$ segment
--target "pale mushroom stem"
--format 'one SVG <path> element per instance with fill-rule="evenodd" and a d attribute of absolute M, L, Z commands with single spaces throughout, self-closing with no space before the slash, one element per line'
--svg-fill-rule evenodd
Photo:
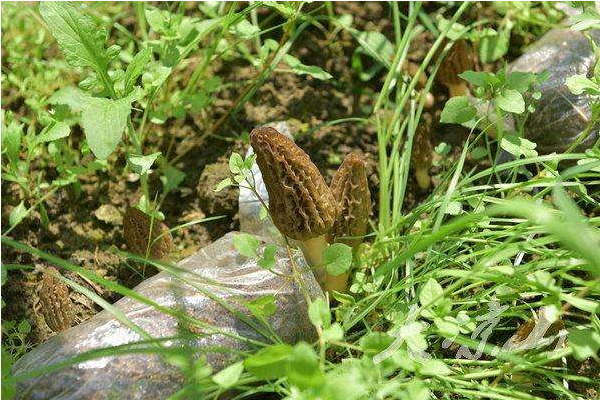
<path fill-rule="evenodd" d="M 431 179 L 429 175 L 429 171 L 428 168 L 420 168 L 416 169 L 415 174 L 416 179 L 419 186 L 422 190 L 428 190 L 430 186 L 431 182 Z"/>
<path fill-rule="evenodd" d="M 322 264 L 322 253 L 328 246 L 327 237 L 325 234 L 317 237 L 308 239 L 303 241 L 298 240 L 294 241 L 301 250 L 307 263 L 312 269 L 318 281 L 323 287 L 327 279 L 326 271 Z"/>

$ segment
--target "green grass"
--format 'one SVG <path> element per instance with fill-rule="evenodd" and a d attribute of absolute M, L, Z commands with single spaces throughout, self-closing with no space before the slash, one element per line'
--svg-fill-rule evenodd
<path fill-rule="evenodd" d="M 450 46 L 443 47 L 446 34 L 456 35 L 452 23 L 462 21 L 459 35 L 473 35 L 479 25 L 494 26 L 495 21 L 468 21 L 470 2 L 443 6 L 448 23 L 442 26 L 417 3 L 410 4 L 405 15 L 397 2 L 389 5 L 394 40 L 382 43 L 378 37 L 366 37 L 344 22 L 329 3 L 312 7 L 287 5 L 273 13 L 286 20 L 243 37 L 230 36 L 230 25 L 242 18 L 256 22 L 259 2 L 246 7 L 218 7 L 213 11 L 225 19 L 211 27 L 212 44 L 203 50 L 189 81 L 180 91 L 186 95 L 194 92 L 207 76 L 210 63 L 232 50 L 242 59 L 255 60 L 267 33 L 283 27 L 283 33 L 272 52 L 263 59 L 253 78 L 245 84 L 229 111 L 208 125 L 202 137 L 213 134 L 238 112 L 266 79 L 274 74 L 287 53 L 308 29 L 348 30 L 368 55 L 370 43 L 391 47 L 394 56 L 380 67 L 386 72 L 370 115 L 325 122 L 322 127 L 342 123 L 371 124 L 377 132 L 379 173 L 379 214 L 357 263 L 351 290 L 330 310 L 321 302 L 312 303 L 311 310 L 320 315 L 331 315 L 331 320 L 314 319 L 320 338 L 315 344 L 285 347 L 269 325 L 249 318 L 221 299 L 222 306 L 265 335 L 264 342 L 241 338 L 255 350 L 235 355 L 245 368 L 237 364 L 216 376 L 203 362 L 190 357 L 194 349 L 171 349 L 140 328 L 104 299 L 73 281 L 62 278 L 74 290 L 79 291 L 145 339 L 137 343 L 95 350 L 67 361 L 14 377 L 3 367 L 3 389 L 9 393 L 14 382 L 102 356 L 154 352 L 182 370 L 187 383 L 170 398 L 216 398 L 233 388 L 237 399 L 270 394 L 289 399 L 503 399 L 586 398 L 580 387 L 597 389 L 598 377 L 583 375 L 577 368 L 585 360 L 598 368 L 600 341 L 600 251 L 600 181 L 598 145 L 591 152 L 532 156 L 488 167 L 469 161 L 475 147 L 485 147 L 488 161 L 495 159 L 496 141 L 474 130 L 455 159 L 442 165 L 439 181 L 427 198 L 409 210 L 406 204 L 413 138 L 424 111 L 425 94 L 432 88 L 436 72 Z M 517 352 L 502 350 L 503 343 L 542 307 L 549 307 L 570 334 L 563 348 L 543 347 Z M 30 254 L 176 318 L 188 326 L 219 330 L 176 309 L 165 308 L 125 287 L 7 236 L 17 224 L 3 230 L 2 244 Z M 142 114 L 131 114 L 126 129 L 125 152 L 150 153 L 145 143 L 146 128 L 154 106 L 170 105 L 169 91 L 182 86 L 175 67 L 167 82 L 151 91 Z M 415 91 L 419 76 L 405 78 L 399 68 L 407 58 L 409 46 L 422 30 L 434 31 L 436 38 L 419 69 L 419 74 L 429 71 L 424 91 Z M 28 77 L 55 72 L 53 63 L 40 69 L 36 63 L 23 73 L 24 65 L 2 78 L 21 82 L 24 97 L 41 98 L 51 95 L 38 86 L 26 86 Z M 408 323 L 417 329 L 389 359 L 377 364 L 372 359 L 394 341 L 393 332 Z M 473 332 L 484 320 L 493 301 L 507 307 L 487 332 L 485 347 Z M 177 267 L 124 254 L 138 264 L 147 262 L 211 296 Z M 554 22 L 545 22 L 540 11 L 531 18 L 518 18 L 518 30 L 529 36 Z M 144 5 L 135 6 L 143 37 L 147 35 Z M 459 345 L 481 356 L 474 360 L 456 357 Z M 261 362 L 272 370 L 271 379 L 264 379 L 253 366 Z M 101 20 L 113 18 L 106 10 L 93 8 L 92 15 Z M 432 359 L 417 360 L 410 352 L 426 351 Z M 33 192 L 37 199 L 30 212 L 47 198 Z M 184 7 L 170 6 L 172 13 L 182 16 Z M 523 166 L 533 172 L 529 179 L 520 175 Z M 284 362 L 272 354 L 276 349 L 285 353 Z M 181 69 L 189 61 L 185 52 L 179 60 Z M 227 48 L 219 48 L 217 42 L 227 36 Z M 128 48 L 127 40 L 118 34 L 123 48 Z M 443 345 L 445 338 L 455 343 L 449 348 Z M 378 53 L 371 50 L 370 56 L 377 61 Z M 418 310 L 411 320 L 411 306 Z"/>

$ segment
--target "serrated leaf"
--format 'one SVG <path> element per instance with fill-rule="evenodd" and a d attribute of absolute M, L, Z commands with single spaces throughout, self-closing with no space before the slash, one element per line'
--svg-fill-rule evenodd
<path fill-rule="evenodd" d="M 98 73 L 106 73 L 109 57 L 104 47 L 106 36 L 106 31 L 98 27 L 90 17 L 80 11 L 80 7 L 68 2 L 56 2 L 46 1 L 40 3 L 40 13 L 50 31 L 56 39 L 68 63 L 76 67 L 90 67 Z"/>
<path fill-rule="evenodd" d="M 333 77 L 329 73 L 320 68 L 316 66 L 310 66 L 302 64 L 298 59 L 288 54 L 283 56 L 283 60 L 292 70 L 295 74 L 300 75 L 309 75 L 317 79 L 322 80 L 327 80 Z"/>
<path fill-rule="evenodd" d="M 81 124 L 84 130 L 87 142 L 94 155 L 99 159 L 106 159 L 116 148 L 120 142 L 129 116 L 131 112 L 131 98 L 127 98 L 116 100 L 101 98 L 90 98 L 84 107 L 81 118 Z"/>
<path fill-rule="evenodd" d="M 229 161 L 229 168 L 232 174 L 237 174 L 241 173 L 244 169 L 244 161 L 241 155 L 235 152 L 231 154 Z"/>
<path fill-rule="evenodd" d="M 27 215 L 27 210 L 24 204 L 24 201 L 21 201 L 17 206 L 12 209 L 9 215 L 9 222 L 11 227 L 15 226 L 22 221 L 25 216 Z"/>
<path fill-rule="evenodd" d="M 496 103 L 499 108 L 507 112 L 519 114 L 523 113 L 525 110 L 525 105 L 523 97 L 519 91 L 512 89 L 503 89 L 500 94 L 496 96 Z"/>
<path fill-rule="evenodd" d="M 440 121 L 443 123 L 450 123 L 461 124 L 472 120 L 476 115 L 476 110 L 473 106 L 468 98 L 464 96 L 452 97 L 447 101 L 442 112 Z"/>
<path fill-rule="evenodd" d="M 221 387 L 226 389 L 231 387 L 235 385 L 238 381 L 244 369 L 243 362 L 240 361 L 231 365 L 224 369 L 213 375 L 211 379 Z"/>
<path fill-rule="evenodd" d="M 152 58 L 152 52 L 149 48 L 145 48 L 137 53 L 129 64 L 125 72 L 124 82 L 125 88 L 125 94 L 129 94 L 133 89 L 135 85 L 137 78 L 143 73 L 147 66 L 150 62 Z"/>
<path fill-rule="evenodd" d="M 156 160 L 161 154 L 160 152 L 156 152 L 148 155 L 128 155 L 127 160 L 133 171 L 139 175 L 143 175 L 147 173 L 150 169 Z"/>
<path fill-rule="evenodd" d="M 233 238 L 233 242 L 234 246 L 239 253 L 247 257 L 257 257 L 257 249 L 260 243 L 258 239 L 252 235 L 245 233 L 240 233 L 238 234 L 234 234 Z"/>
<path fill-rule="evenodd" d="M 322 262 L 326 267 L 328 274 L 336 276 L 348 272 L 352 264 L 352 248 L 346 244 L 340 243 L 334 243 L 326 248 L 323 252 L 322 257 Z"/>

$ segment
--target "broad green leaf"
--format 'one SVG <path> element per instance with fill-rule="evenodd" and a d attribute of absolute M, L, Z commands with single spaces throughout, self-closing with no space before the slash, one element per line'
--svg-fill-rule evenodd
<path fill-rule="evenodd" d="M 504 89 L 496 98 L 496 103 L 498 107 L 505 111 L 513 113 L 520 114 L 525 111 L 525 105 L 523 97 L 519 91 L 512 89 Z"/>
<path fill-rule="evenodd" d="M 600 349 L 600 334 L 591 329 L 572 328 L 568 330 L 568 337 L 569 345 L 573 350 L 573 355 L 577 360 L 582 361 L 593 356 L 597 356 Z"/>
<path fill-rule="evenodd" d="M 352 248 L 346 244 L 340 243 L 335 243 L 324 249 L 322 256 L 322 261 L 326 268 L 328 273 L 335 276 L 340 275 L 349 271 L 352 264 Z"/>
<path fill-rule="evenodd" d="M 502 138 L 500 146 L 509 153 L 516 157 L 520 157 L 522 155 L 527 158 L 536 157 L 537 153 L 534 149 L 536 148 L 536 144 L 526 139 L 521 137 L 514 134 L 505 134 Z"/>
<path fill-rule="evenodd" d="M 255 236 L 245 233 L 241 233 L 237 234 L 234 234 L 233 241 L 234 246 L 239 253 L 247 257 L 257 257 L 257 249 L 260 243 L 260 242 Z"/>
<path fill-rule="evenodd" d="M 532 84 L 536 82 L 537 78 L 536 74 L 524 72 L 516 71 L 506 75 L 506 87 L 517 91 L 522 94 L 526 92 Z"/>
<path fill-rule="evenodd" d="M 435 376 L 445 376 L 451 374 L 452 372 L 450 369 L 443 361 L 434 359 L 430 359 L 425 361 L 418 369 L 419 372 L 424 375 Z"/>
<path fill-rule="evenodd" d="M 230 186 L 234 183 L 233 182 L 231 178 L 224 178 L 224 179 L 220 181 L 217 185 L 214 190 L 216 192 L 218 192 L 222 190 L 226 187 Z"/>
<path fill-rule="evenodd" d="M 129 94 L 133 89 L 135 85 L 137 78 L 143 73 L 147 66 L 150 62 L 152 58 L 152 51 L 148 48 L 144 48 L 136 54 L 132 60 L 129 64 L 125 72 L 124 82 L 125 88 L 125 94 Z"/>
<path fill-rule="evenodd" d="M 235 385 L 238 381 L 244 369 L 243 362 L 240 361 L 231 365 L 224 369 L 213 375 L 211 379 L 221 387 L 224 388 L 229 388 Z"/>
<path fill-rule="evenodd" d="M 429 389 L 427 385 L 422 381 L 415 378 L 406 386 L 406 395 L 405 400 L 431 400 L 431 394 Z"/>
<path fill-rule="evenodd" d="M 160 178 L 163 185 L 163 195 L 170 192 L 176 188 L 181 184 L 185 178 L 186 174 L 176 168 L 165 162 L 164 161 L 162 168 L 165 174 Z"/>
<path fill-rule="evenodd" d="M 596 95 L 600 95 L 600 85 L 599 85 L 587 78 L 583 73 L 579 75 L 574 75 L 566 78 L 566 84 L 572 94 L 579 95 L 585 92 L 586 93 Z"/>
<path fill-rule="evenodd" d="M 134 99 L 130 97 L 117 100 L 102 98 L 89 98 L 83 110 L 81 118 L 81 124 L 84 130 L 89 147 L 98 159 L 106 159 L 117 147 L 120 142 L 129 116 L 131 112 L 131 104 Z"/>
<path fill-rule="evenodd" d="M 164 66 L 163 64 L 156 62 L 151 62 L 147 67 L 145 72 L 142 75 L 142 84 L 144 88 L 158 88 L 163 84 L 170 74 L 172 70 L 171 67 Z"/>
<path fill-rule="evenodd" d="M 7 155 L 11 163 L 16 166 L 18 164 L 20 157 L 21 142 L 23 133 L 23 125 L 19 124 L 15 121 L 11 121 L 9 125 L 5 127 L 4 120 L 2 124 L 1 135 L 1 141 L 2 153 L 6 152 Z"/>
<path fill-rule="evenodd" d="M 299 75 L 309 75 L 317 79 L 322 80 L 327 80 L 333 77 L 329 73 L 316 66 L 308 66 L 303 64 L 296 58 L 288 54 L 283 56 L 283 61 L 291 68 L 293 72 Z"/>
<path fill-rule="evenodd" d="M 127 160 L 132 170 L 139 175 L 143 175 L 147 173 L 150 169 L 156 160 L 161 154 L 160 152 L 156 152 L 148 155 L 128 155 Z"/>
<path fill-rule="evenodd" d="M 353 35 L 364 50 L 369 55 L 387 68 L 390 68 L 392 59 L 395 53 L 395 49 L 392 43 L 382 34 L 376 31 L 361 32 L 352 29 L 351 31 Z"/>
<path fill-rule="evenodd" d="M 325 341 L 340 341 L 343 339 L 344 333 L 343 329 L 339 323 L 334 323 L 328 328 L 323 331 L 323 334 Z"/>
<path fill-rule="evenodd" d="M 31 326 L 27 320 L 24 320 L 20 322 L 17 327 L 18 332 L 22 334 L 26 334 L 30 332 L 31 330 Z"/>
<path fill-rule="evenodd" d="M 68 63 L 76 67 L 89 67 L 95 70 L 98 74 L 106 73 L 109 60 L 109 55 L 104 47 L 107 34 L 105 29 L 100 29 L 88 15 L 82 13 L 79 6 L 69 2 L 58 2 L 46 1 L 40 3 L 40 13 L 50 31 L 56 39 Z"/>
<path fill-rule="evenodd" d="M 258 378 L 264 380 L 278 378 L 284 376 L 286 371 L 285 367 L 288 359 L 292 352 L 292 347 L 286 344 L 276 344 L 262 349 L 246 358 L 244 361 L 244 368 Z"/>
<path fill-rule="evenodd" d="M 9 223 L 11 227 L 16 225 L 20 223 L 27 214 L 27 209 L 24 204 L 24 201 L 21 201 L 17 206 L 12 209 L 9 215 Z"/>
<path fill-rule="evenodd" d="M 241 155 L 235 152 L 233 152 L 230 157 L 229 162 L 229 167 L 230 171 L 234 174 L 238 174 L 242 172 L 244 169 L 244 161 Z"/>
<path fill-rule="evenodd" d="M 474 71 L 466 71 L 458 75 L 459 77 L 477 87 L 486 87 L 489 85 L 494 86 L 501 82 L 494 74 L 488 72 Z"/>
<path fill-rule="evenodd" d="M 261 258 L 256 262 L 261 267 L 269 270 L 273 269 L 276 265 L 276 261 L 277 245 L 275 244 L 269 244 L 265 246 L 263 254 Z"/>
<path fill-rule="evenodd" d="M 319 359 L 313 348 L 308 343 L 300 342 L 294 346 L 294 347 L 286 365 L 286 376 L 291 384 L 300 388 L 313 388 L 318 387 L 324 384 L 325 377 L 319 366 Z"/>
<path fill-rule="evenodd" d="M 452 41 L 456 41 L 462 38 L 462 34 L 465 30 L 465 26 L 459 23 L 455 22 L 450 27 L 447 32 L 446 36 Z M 438 28 L 442 33 L 449 27 L 450 21 L 440 16 L 439 15 L 438 22 Z"/>
<path fill-rule="evenodd" d="M 243 38 L 253 37 L 260 31 L 259 27 L 254 25 L 245 19 L 241 19 L 239 22 L 229 28 L 230 33 Z"/>
<path fill-rule="evenodd" d="M 275 297 L 273 294 L 269 294 L 260 297 L 249 302 L 245 304 L 247 309 L 252 312 L 252 314 L 259 318 L 263 318 L 265 319 L 275 314 L 277 310 L 277 306 Z"/>
<path fill-rule="evenodd" d="M 490 63 L 496 61 L 505 55 L 508 51 L 510 38 L 510 30 L 508 27 L 498 32 L 490 28 L 484 28 L 480 35 L 480 42 L 478 47 L 480 60 L 484 63 Z"/>
<path fill-rule="evenodd" d="M 51 127 L 44 131 L 38 136 L 36 138 L 36 143 L 42 143 L 49 142 L 63 138 L 69 136 L 70 132 L 69 125 L 63 122 L 55 122 Z"/>
<path fill-rule="evenodd" d="M 429 278 L 429 279 L 421 288 L 419 294 L 419 299 L 421 306 L 425 307 L 426 306 L 431 305 L 435 298 L 439 298 L 432 304 L 437 304 L 441 300 L 441 296 L 443 292 L 443 289 L 439 283 L 433 278 Z"/>
<path fill-rule="evenodd" d="M 81 112 L 91 97 L 80 89 L 75 87 L 70 86 L 60 89 L 52 94 L 49 100 L 49 104 L 59 104 L 66 105 L 70 108 L 72 112 Z"/>
<path fill-rule="evenodd" d="M 447 101 L 442 112 L 440 121 L 443 123 L 450 123 L 461 124 L 472 120 L 476 115 L 476 110 L 473 106 L 468 98 L 464 96 L 457 97 L 453 97 Z"/>
<path fill-rule="evenodd" d="M 445 212 L 445 213 L 451 215 L 459 215 L 462 210 L 462 205 L 459 201 L 448 202 Z"/>
<path fill-rule="evenodd" d="M 310 304 L 308 314 L 311 321 L 315 326 L 319 327 L 328 328 L 331 323 L 331 314 L 327 303 L 324 298 L 319 297 Z"/>

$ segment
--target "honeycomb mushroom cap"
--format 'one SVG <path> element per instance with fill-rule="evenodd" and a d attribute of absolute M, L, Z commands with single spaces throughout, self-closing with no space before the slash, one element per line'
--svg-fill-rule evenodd
<path fill-rule="evenodd" d="M 430 141 L 429 132 L 429 126 L 424 125 L 420 125 L 417 129 L 414 136 L 411 157 L 414 168 L 419 169 L 427 169 L 431 168 L 433 148 Z"/>
<path fill-rule="evenodd" d="M 38 292 L 41 307 L 40 310 L 45 322 L 54 332 L 58 332 L 70 328 L 74 319 L 74 315 L 67 285 L 55 276 L 60 274 L 57 269 L 49 266 L 44 272 Z"/>
<path fill-rule="evenodd" d="M 126 212 L 123 221 L 123 231 L 125 240 L 129 251 L 138 255 L 145 256 L 149 243 L 153 243 L 150 247 L 148 255 L 154 259 L 161 259 L 170 253 L 173 246 L 172 237 L 167 226 L 162 222 L 156 218 L 152 219 L 149 215 L 134 207 L 129 207 Z M 158 240 L 154 240 L 161 235 L 162 235 Z M 152 232 L 149 231 L 152 226 Z"/>
<path fill-rule="evenodd" d="M 361 243 L 367 231 L 369 217 L 371 210 L 371 198 L 367 180 L 364 157 L 357 153 L 351 153 L 345 159 L 340 167 L 335 174 L 331 184 L 331 191 L 340 204 L 340 212 L 332 230 L 329 233 L 329 242 L 337 241 L 355 247 Z"/>
<path fill-rule="evenodd" d="M 437 78 L 439 82 L 447 86 L 452 85 L 456 85 L 466 83 L 458 75 L 468 70 L 473 70 L 475 66 L 475 57 L 474 52 L 470 44 L 465 40 L 459 40 L 454 43 L 440 66 L 437 74 Z"/>
<path fill-rule="evenodd" d="M 307 154 L 291 140 L 287 138 L 271 127 L 256 128 L 251 133 L 251 142 L 269 197 L 269 208 L 274 224 L 282 233 L 290 238 L 303 241 L 326 234 L 333 226 L 337 213 L 337 205 L 331 192 L 317 168 L 312 162 Z"/>

